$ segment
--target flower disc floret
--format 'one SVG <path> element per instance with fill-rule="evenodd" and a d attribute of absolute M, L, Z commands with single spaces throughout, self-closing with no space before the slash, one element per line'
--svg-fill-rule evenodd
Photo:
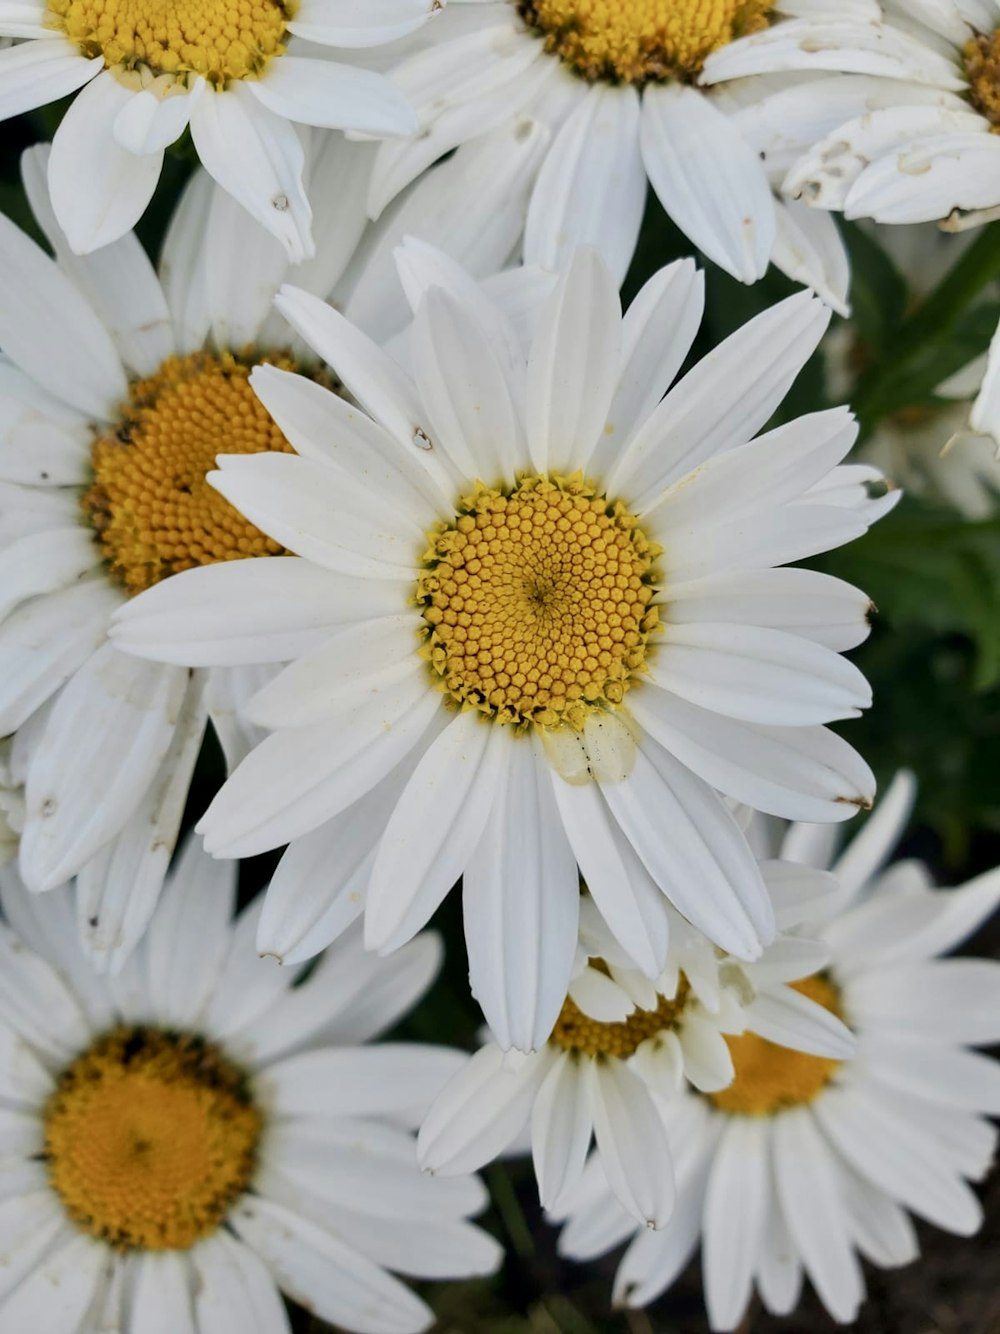
<path fill-rule="evenodd" d="M 978 34 L 966 43 L 963 54 L 970 87 L 969 97 L 974 106 L 990 123 L 993 133 L 1000 132 L 1000 29 L 988 35 Z"/>
<path fill-rule="evenodd" d="M 248 1188 L 254 1169 L 263 1118 L 253 1102 L 245 1074 L 218 1049 L 200 1037 L 140 1026 L 118 1028 L 100 1037 L 64 1070 L 44 1112 L 45 1154 L 51 1183 L 70 1218 L 81 1230 L 118 1249 L 185 1250 L 216 1230 L 234 1201 Z"/>
<path fill-rule="evenodd" d="M 519 10 L 526 23 L 545 37 L 546 49 L 557 55 L 578 74 L 589 81 L 605 80 L 640 84 L 650 80 L 695 79 L 709 54 L 737 38 L 766 27 L 773 0 L 520 0 Z"/>
<path fill-rule="evenodd" d="M 591 1057 L 614 1057 L 625 1059 L 633 1055 L 642 1043 L 674 1028 L 684 1011 L 690 990 L 688 980 L 681 974 L 674 998 L 660 996 L 656 1010 L 645 1010 L 637 1007 L 623 1022 L 601 1022 L 585 1014 L 569 996 L 565 1001 L 549 1041 L 563 1050 Z"/>
<path fill-rule="evenodd" d="M 231 81 L 257 77 L 271 57 L 284 53 L 286 25 L 294 12 L 290 4 L 272 0 L 50 0 L 50 16 L 87 57 L 102 55 L 108 67 L 146 68 L 158 75 L 200 75 L 219 87 Z"/>
<path fill-rule="evenodd" d="M 652 583 L 657 548 L 647 540 L 636 519 L 619 503 L 610 502 L 581 477 L 528 475 L 507 492 L 479 484 L 473 494 L 462 499 L 456 519 L 432 533 L 418 584 L 418 599 L 427 627 L 426 653 L 439 684 L 457 704 L 475 706 L 502 723 L 583 726 L 588 709 L 620 704 L 634 674 L 643 669 L 648 640 L 657 620 Z"/>
<path fill-rule="evenodd" d="M 82 497 L 83 514 L 96 533 L 113 578 L 133 595 L 182 570 L 226 560 L 281 554 L 283 548 L 242 517 L 205 479 L 219 454 L 251 454 L 274 451 L 291 452 L 290 445 L 249 387 L 250 357 L 202 352 L 168 359 L 153 376 L 132 383 L 130 401 L 122 407 L 118 428 L 96 440 L 92 449 L 93 481 Z M 289 370 L 293 364 L 289 359 L 269 358 Z"/>
<path fill-rule="evenodd" d="M 794 1107 L 810 1103 L 821 1094 L 841 1065 L 839 1061 L 776 1045 L 754 1033 L 749 1032 L 727 1038 L 736 1076 L 728 1089 L 708 1095 L 717 1110 L 726 1114 L 766 1117 Z M 792 988 L 841 1018 L 839 993 L 834 985 L 823 976 L 816 975 L 791 984 Z"/>

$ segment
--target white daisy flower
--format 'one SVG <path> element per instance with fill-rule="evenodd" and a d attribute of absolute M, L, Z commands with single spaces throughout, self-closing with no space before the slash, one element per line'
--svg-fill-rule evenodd
<path fill-rule="evenodd" d="M 0 119 L 76 94 L 54 138 L 49 174 L 53 209 L 73 251 L 84 254 L 119 239 L 139 220 L 155 190 L 165 149 L 188 128 L 201 161 L 223 188 L 282 242 L 292 262 L 314 255 L 312 216 L 304 181 L 305 151 L 295 123 L 382 135 L 412 132 L 415 114 L 395 87 L 379 73 L 346 62 L 362 49 L 391 41 L 418 28 L 442 4 L 439 0 L 206 0 L 1 0 L 0 33 L 22 39 L 0 55 Z M 335 61 L 310 43 L 342 49 Z"/>
<path fill-rule="evenodd" d="M 589 898 L 581 903 L 581 962 L 545 1048 L 532 1053 L 505 1052 L 488 1040 L 439 1094 L 421 1128 L 417 1146 L 422 1167 L 437 1174 L 467 1173 L 490 1161 L 514 1142 L 528 1125 L 541 1203 L 554 1209 L 581 1177 L 592 1137 L 605 1175 L 622 1207 L 649 1227 L 663 1227 L 674 1205 L 674 1185 L 670 1147 L 656 1102 L 674 1097 L 686 1080 L 705 1093 L 721 1090 L 733 1081 L 734 1069 L 724 1034 L 759 1033 L 828 1058 L 842 1058 L 853 1052 L 853 1039 L 836 1017 L 783 983 L 828 961 L 828 951 L 817 942 L 782 934 L 756 963 L 743 964 L 725 957 L 674 913 L 667 970 L 653 982 L 634 966 L 610 935 Z M 762 867 L 765 882 L 773 893 L 779 930 L 788 921 L 795 923 L 837 885 L 833 880 L 801 867 L 775 862 Z"/>
<path fill-rule="evenodd" d="M 871 800 L 872 775 L 854 751 L 821 724 L 854 715 L 870 700 L 865 680 L 839 653 L 866 637 L 868 600 L 855 589 L 810 571 L 771 568 L 854 538 L 894 499 L 869 499 L 869 471 L 837 468 L 856 432 L 846 409 L 803 418 L 755 440 L 826 328 L 828 311 L 804 293 L 752 320 L 662 397 L 689 350 L 702 313 L 702 280 L 689 260 L 656 273 L 622 321 L 616 288 L 596 253 L 584 249 L 535 312 L 537 329 L 527 349 L 511 323 L 460 270 L 422 248 L 405 247 L 400 261 L 417 309 L 409 346 L 412 379 L 339 313 L 309 295 L 286 287 L 277 306 L 367 411 L 351 410 L 312 381 L 264 366 L 252 385 L 301 457 L 222 458 L 213 484 L 256 526 L 300 557 L 189 572 L 122 607 L 115 642 L 150 659 L 195 664 L 297 660 L 255 697 L 247 716 L 273 733 L 241 764 L 199 826 L 213 854 L 239 857 L 290 842 L 262 919 L 260 950 L 296 960 L 318 950 L 364 908 L 367 946 L 389 952 L 420 929 L 462 872 L 472 982 L 499 1044 L 529 1050 L 547 1039 L 566 994 L 578 935 L 578 864 L 614 937 L 651 979 L 666 963 L 661 893 L 696 927 L 733 955 L 753 959 L 775 930 L 769 900 L 742 830 L 713 787 L 759 808 L 838 821 Z M 326 869 L 321 893 L 305 872 L 319 860 Z"/>
<path fill-rule="evenodd" d="M 119 653 L 105 640 L 110 616 L 126 597 L 195 563 L 282 549 L 239 516 L 204 480 L 218 450 L 286 450 L 290 447 L 249 388 L 250 366 L 262 357 L 318 375 L 314 357 L 272 311 L 273 295 L 289 270 L 283 248 L 202 172 L 193 179 L 167 237 L 160 281 L 132 234 L 90 258 L 73 256 L 48 204 L 42 149 L 24 158 L 24 179 L 37 217 L 57 254 L 54 261 L 6 219 L 0 219 L 0 522 L 0 734 L 16 733 L 11 756 L 12 783 L 25 787 L 26 808 L 20 854 L 22 875 L 33 890 L 48 890 L 77 874 L 80 928 L 97 965 L 116 967 L 135 944 L 152 911 L 173 846 L 209 712 L 232 765 L 258 735 L 240 719 L 240 706 L 267 678 L 271 667 L 197 672 L 145 663 Z M 316 293 L 332 292 L 377 337 L 389 337 L 410 317 L 389 252 L 404 231 L 437 233 L 448 219 L 449 244 L 480 273 L 499 266 L 518 238 L 491 223 L 498 195 L 520 188 L 518 171 L 482 181 L 460 219 L 449 218 L 454 164 L 449 162 L 418 184 L 393 216 L 366 231 L 363 195 L 374 149 L 325 134 L 311 157 L 311 177 L 324 240 L 316 260 L 294 271 Z M 287 656 L 317 642 L 315 629 L 301 633 Z M 254 596 L 268 598 L 265 568 Z"/>
<path fill-rule="evenodd" d="M 387 1270 L 414 1277 L 446 1278 L 493 1272 L 502 1254 L 495 1241 L 466 1220 L 486 1202 L 478 1180 L 435 1181 L 418 1171 L 411 1128 L 464 1057 L 451 1049 L 413 1044 L 364 1045 L 397 1023 L 428 987 L 441 961 L 440 941 L 425 935 L 385 962 L 365 952 L 357 932 L 343 938 L 304 981 L 255 957 L 252 947 L 260 901 L 233 919 L 237 867 L 212 861 L 192 841 L 177 863 L 140 950 L 114 980 L 94 975 L 75 937 L 71 893 L 66 887 L 39 902 L 9 869 L 0 875 L 2 979 L 0 999 L 2 1169 L 0 1323 L 7 1330 L 113 1330 L 137 1334 L 156 1328 L 207 1334 L 224 1329 L 288 1334 L 279 1289 L 340 1328 L 377 1334 L 425 1330 L 434 1322 L 427 1305 Z"/>
<path fill-rule="evenodd" d="M 668 1227 L 657 1233 L 635 1232 L 635 1222 L 619 1205 L 596 1157 L 560 1212 L 568 1220 L 559 1249 L 576 1259 L 591 1259 L 635 1233 L 615 1278 L 615 1300 L 623 1306 L 642 1307 L 670 1286 L 701 1242 L 706 1305 L 713 1330 L 733 1330 L 740 1324 L 755 1286 L 767 1310 L 784 1315 L 794 1309 L 806 1274 L 834 1319 L 850 1323 L 865 1296 L 859 1255 L 880 1266 L 895 1267 L 916 1259 L 919 1244 L 907 1210 L 949 1231 L 968 1236 L 981 1225 L 981 1207 L 968 1182 L 980 1179 L 991 1165 L 997 1129 L 983 1117 L 1000 1113 L 1000 1066 L 973 1049 L 1000 1039 L 1000 964 L 986 960 L 937 958 L 969 936 L 1000 904 L 1000 867 L 953 891 L 935 890 L 922 864 L 904 860 L 881 872 L 907 820 L 913 781 L 904 774 L 890 788 L 876 813 L 833 866 L 841 887 L 832 916 L 808 925 L 830 949 L 830 967 L 797 983 L 798 990 L 841 1017 L 857 1036 L 856 1055 L 844 1060 L 825 1059 L 781 1048 L 751 1033 L 729 1039 L 737 1078 L 723 1093 L 681 1095 L 663 1108 L 677 1173 L 677 1205 Z M 831 852 L 830 828 L 795 826 L 785 836 L 784 854 L 825 864 Z"/>
<path fill-rule="evenodd" d="M 950 218 L 952 227 L 972 226 L 996 215 L 1000 205 L 1000 141 L 995 132 L 1000 124 L 1000 4 L 995 0 L 883 0 L 884 22 L 849 17 L 824 29 L 820 51 L 781 44 L 780 35 L 756 45 L 756 55 L 738 61 L 729 74 L 752 73 L 758 67 L 800 70 L 837 70 L 859 73 L 858 90 L 868 93 L 867 103 L 819 129 L 813 146 L 787 176 L 784 190 L 818 207 L 843 211 L 848 218 L 871 218 L 884 223 L 914 223 Z M 825 98 L 827 83 L 809 85 L 803 92 Z M 836 90 L 831 88 L 828 112 L 835 108 Z"/>
<path fill-rule="evenodd" d="M 621 0 L 613 5 L 600 0 L 452 0 L 442 18 L 413 41 L 414 50 L 396 65 L 391 76 L 418 112 L 421 134 L 380 148 L 370 196 L 373 217 L 404 186 L 441 155 L 501 123 L 538 119 L 550 128 L 552 137 L 527 210 L 524 245 L 526 261 L 560 271 L 578 243 L 598 247 L 619 283 L 635 250 L 649 182 L 676 225 L 709 257 L 742 282 L 755 282 L 773 261 L 799 279 L 809 251 L 809 281 L 823 287 L 825 252 L 831 245 L 843 253 L 832 227 L 803 212 L 796 221 L 775 199 L 765 166 L 707 83 L 716 82 L 716 64 L 726 53 L 738 54 L 750 34 L 768 29 L 806 36 L 841 17 L 843 0 L 811 0 L 805 11 L 799 0 L 691 0 Z M 789 229 L 810 238 L 806 246 L 790 244 Z M 875 3 L 853 2 L 877 13 Z"/>

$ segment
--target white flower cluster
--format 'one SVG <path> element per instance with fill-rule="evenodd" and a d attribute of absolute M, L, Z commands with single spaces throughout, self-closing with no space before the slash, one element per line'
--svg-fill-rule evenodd
<path fill-rule="evenodd" d="M 0 118 L 73 96 L 52 138 L 21 157 L 22 186 L 43 245 L 0 215 L 0 1329 L 58 1334 L 286 1334 L 289 1301 L 357 1334 L 405 1334 L 431 1328 L 433 1307 L 402 1281 L 491 1275 L 504 1249 L 473 1217 L 488 1204 L 478 1168 L 530 1150 L 539 1196 L 566 1256 L 586 1261 L 628 1240 L 612 1296 L 640 1307 L 668 1289 L 700 1243 L 710 1328 L 740 1328 L 754 1293 L 778 1315 L 794 1310 L 806 1275 L 834 1319 L 850 1323 L 865 1297 L 860 1258 L 891 1268 L 918 1254 L 910 1212 L 961 1235 L 975 1231 L 1000 1103 L 1000 1067 L 974 1049 L 1000 1039 L 1000 964 L 941 958 L 1000 905 L 1000 870 L 942 892 L 919 862 L 888 863 L 909 818 L 915 780 L 904 770 L 838 857 L 836 827 L 875 802 L 873 771 L 832 725 L 872 704 L 866 676 L 844 655 L 866 641 L 874 606 L 859 588 L 799 563 L 859 539 L 900 500 L 890 474 L 985 519 L 1000 488 L 1000 348 L 930 387 L 958 404 L 885 426 L 855 454 L 859 426 L 847 406 L 787 415 L 781 406 L 836 314 L 850 315 L 850 263 L 835 212 L 884 224 L 937 221 L 954 232 L 1000 216 L 1000 9 L 991 0 L 39 0 L 0 0 Z M 619 292 L 638 245 L 649 187 L 689 245 L 745 285 L 775 267 L 804 288 L 705 347 L 705 275 L 689 257 L 655 268 L 624 309 Z M 389 1034 L 419 1004 L 443 961 L 442 936 L 423 930 L 459 881 L 470 987 L 487 1024 L 474 1055 Z M 171 218 L 155 265 L 134 232 L 182 135 L 201 159 L 174 200 L 181 146 L 162 182 Z M 895 255 L 914 292 L 930 290 L 940 247 L 969 256 L 968 241 L 922 230 Z M 857 330 L 843 323 L 825 349 L 835 392 L 854 386 Z M 239 859 L 283 849 L 264 893 L 237 895 Z M 445 1037 L 432 1002 L 412 1031 Z"/>

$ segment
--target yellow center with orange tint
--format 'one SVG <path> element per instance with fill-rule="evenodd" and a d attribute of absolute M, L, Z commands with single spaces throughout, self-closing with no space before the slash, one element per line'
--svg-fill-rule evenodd
<path fill-rule="evenodd" d="M 778 1046 L 752 1032 L 726 1037 L 735 1069 L 734 1082 L 723 1091 L 707 1095 L 719 1111 L 733 1115 L 768 1116 L 811 1102 L 823 1092 L 842 1062 Z M 824 977 L 817 975 L 791 984 L 793 988 L 840 1017 L 839 995 L 835 987 Z"/>
<path fill-rule="evenodd" d="M 774 0 L 519 0 L 518 9 L 527 24 L 544 37 L 547 50 L 561 58 L 573 71 L 589 81 L 606 80 L 616 83 L 643 83 L 650 80 L 695 79 L 709 54 L 734 40 L 767 26 Z"/>
<path fill-rule="evenodd" d="M 118 1249 L 185 1250 L 214 1232 L 235 1200 L 248 1188 L 254 1171 L 262 1119 L 251 1098 L 245 1075 L 216 1048 L 195 1036 L 142 1027 L 121 1027 L 99 1038 L 63 1072 L 44 1112 L 45 1155 L 51 1183 L 71 1220 L 86 1233 Z"/>
<path fill-rule="evenodd" d="M 197 566 L 245 557 L 282 554 L 283 548 L 242 517 L 205 479 L 219 454 L 253 454 L 272 451 L 291 452 L 291 447 L 249 386 L 251 358 L 202 352 L 168 359 L 154 376 L 134 382 L 115 431 L 96 440 L 92 449 L 93 482 L 82 496 L 83 514 L 96 533 L 111 574 L 131 595 L 142 591 L 170 575 Z M 286 370 L 294 368 L 290 359 L 267 358 Z"/>
<path fill-rule="evenodd" d="M 549 1041 L 563 1050 L 592 1057 L 615 1057 L 626 1060 L 644 1042 L 674 1028 L 684 1009 L 690 990 L 688 980 L 681 975 L 674 998 L 660 997 L 656 1010 L 635 1009 L 623 1022 L 602 1022 L 587 1016 L 569 996 L 564 1003 Z"/>
<path fill-rule="evenodd" d="M 269 60 L 285 51 L 286 26 L 295 11 L 290 0 L 142 0 L 49 0 L 49 17 L 87 57 L 102 56 L 107 67 L 144 68 L 156 75 L 164 74 L 181 77 L 201 75 L 214 85 L 223 87 L 230 81 L 258 77 Z"/>
<path fill-rule="evenodd" d="M 978 34 L 966 43 L 963 54 L 969 83 L 969 96 L 973 106 L 990 122 L 992 133 L 1000 133 L 1000 29 L 988 35 Z"/>
<path fill-rule="evenodd" d="M 472 705 L 501 723 L 582 726 L 589 709 L 620 704 L 634 674 L 643 669 L 648 639 L 658 620 L 652 603 L 653 563 L 659 549 L 647 540 L 636 519 L 619 504 L 610 502 L 580 476 L 523 477 L 510 492 L 479 485 L 473 495 L 463 498 L 456 519 L 431 533 L 417 592 L 427 630 L 425 650 L 438 685 L 459 705 Z"/>

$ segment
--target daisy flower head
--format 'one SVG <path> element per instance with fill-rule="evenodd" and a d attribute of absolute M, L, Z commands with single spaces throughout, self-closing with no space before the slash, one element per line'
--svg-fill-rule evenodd
<path fill-rule="evenodd" d="M 329 305 L 287 288 L 278 309 L 325 360 L 361 407 L 349 414 L 315 383 L 270 366 L 254 372 L 253 387 L 300 456 L 222 459 L 212 482 L 248 520 L 298 557 L 187 572 L 123 607 L 113 634 L 120 647 L 150 659 L 190 664 L 296 659 L 251 701 L 247 717 L 272 731 L 222 788 L 199 827 L 214 855 L 242 856 L 290 842 L 262 919 L 260 950 L 293 960 L 320 948 L 364 907 L 367 946 L 388 952 L 420 929 L 464 871 L 464 911 L 473 987 L 500 1045 L 532 1049 L 547 1039 L 567 992 L 578 937 L 578 865 L 613 936 L 651 979 L 667 959 L 660 895 L 728 953 L 753 959 L 774 934 L 771 905 L 744 833 L 715 789 L 762 809 L 839 821 L 871 801 L 873 778 L 856 752 L 822 725 L 866 707 L 869 687 L 839 652 L 866 637 L 869 602 L 858 590 L 810 571 L 775 568 L 858 536 L 894 499 L 871 494 L 871 471 L 837 467 L 856 435 L 846 409 L 805 417 L 756 439 L 827 326 L 828 311 L 804 292 L 753 320 L 663 395 L 687 355 L 702 315 L 702 280 L 689 260 L 656 273 L 623 320 L 614 283 L 595 251 L 580 250 L 565 275 L 517 324 L 458 268 L 424 246 L 405 245 L 399 261 L 416 310 L 408 344 L 409 374 Z M 317 861 L 329 867 L 322 896 L 302 883 Z M 340 622 L 311 653 L 302 638 Z M 262 577 L 276 600 L 261 603 Z"/>
<path fill-rule="evenodd" d="M 0 219 L 0 538 L 5 553 L 0 598 L 0 734 L 12 737 L 8 768 L 12 788 L 24 790 L 19 866 L 29 888 L 45 891 L 76 875 L 80 930 L 98 967 L 117 967 L 139 938 L 153 908 L 174 843 L 208 714 L 232 765 L 259 736 L 241 718 L 240 707 L 273 670 L 264 654 L 249 668 L 196 671 L 141 662 L 106 643 L 111 613 L 122 601 L 192 565 L 281 551 L 282 547 L 239 516 L 205 480 L 217 452 L 287 451 L 292 448 L 249 387 L 250 367 L 261 359 L 331 381 L 272 308 L 273 296 L 289 269 L 285 251 L 203 172 L 196 174 L 174 216 L 158 277 L 133 234 L 92 256 L 75 256 L 53 214 L 46 189 L 45 150 L 24 156 L 24 180 L 37 217 L 56 254 L 53 260 L 6 219 Z M 411 317 L 390 254 L 401 231 L 440 231 L 451 162 L 429 174 L 377 228 L 366 226 L 364 195 L 373 149 L 327 133 L 315 139 L 309 167 L 324 238 L 315 260 L 295 270 L 296 277 L 324 296 L 331 292 L 377 337 L 390 337 Z M 499 267 L 517 238 L 488 224 L 498 193 L 518 187 L 516 177 L 497 175 L 449 226 L 449 243 L 479 273 Z M 316 642 L 315 626 L 286 649 L 290 656 Z M 261 569 L 254 597 L 267 601 L 270 566 Z"/>
<path fill-rule="evenodd" d="M 653 1228 L 665 1225 L 675 1202 L 671 1150 L 659 1105 L 688 1083 L 709 1094 L 730 1085 L 735 1071 L 724 1034 L 757 1033 L 826 1058 L 842 1058 L 854 1049 L 849 1032 L 826 1009 L 783 983 L 827 960 L 827 950 L 816 942 L 782 933 L 754 964 L 727 958 L 667 907 L 671 929 L 667 968 L 652 981 L 622 952 L 587 896 L 581 902 L 580 948 L 571 986 L 545 1048 L 529 1054 L 503 1051 L 489 1040 L 442 1090 L 421 1127 L 418 1148 L 422 1167 L 437 1174 L 464 1173 L 483 1165 L 514 1142 L 528 1124 L 541 1204 L 554 1209 L 581 1179 L 592 1136 L 606 1178 L 618 1200 L 633 1218 Z M 773 862 L 760 868 L 774 900 L 779 931 L 830 892 L 831 879 L 803 867 Z"/>
<path fill-rule="evenodd" d="M 816 207 L 843 211 L 847 217 L 896 224 L 946 220 L 955 229 L 975 225 L 996 216 L 1000 201 L 1000 6 L 994 0 L 884 0 L 882 21 L 860 22 L 851 17 L 827 30 L 828 44 L 821 53 L 788 49 L 778 54 L 787 69 L 837 69 L 855 72 L 865 103 L 844 117 L 833 116 L 786 178 L 784 190 Z M 811 86 L 823 97 L 825 84 Z M 741 71 L 755 68 L 752 60 Z"/>
<path fill-rule="evenodd" d="M 305 979 L 257 958 L 252 947 L 260 901 L 234 916 L 236 865 L 211 861 L 192 840 L 178 860 L 142 945 L 113 980 L 95 975 L 75 938 L 71 893 L 66 887 L 40 902 L 9 868 L 0 873 L 2 992 L 3 1207 L 0 1216 L 6 1259 L 0 1279 L 0 1324 L 10 1330 L 116 1329 L 128 1334 L 158 1327 L 201 1334 L 225 1328 L 287 1334 L 289 1327 L 279 1290 L 341 1328 L 366 1334 L 425 1330 L 434 1320 L 427 1306 L 394 1275 L 445 1278 L 492 1272 L 501 1256 L 496 1242 L 467 1221 L 486 1201 L 477 1179 L 435 1180 L 419 1173 L 411 1130 L 463 1056 L 447 1048 L 395 1042 L 367 1045 L 397 1022 L 427 989 L 441 961 L 440 941 L 426 934 L 386 961 L 364 951 L 357 931 L 345 936 Z"/>
<path fill-rule="evenodd" d="M 382 145 L 369 196 L 374 217 L 403 186 L 441 155 L 504 122 L 538 119 L 551 133 L 525 218 L 524 250 L 527 262 L 561 271 L 576 244 L 598 247 L 619 283 L 636 247 L 649 181 L 671 219 L 703 253 L 745 284 L 761 278 L 772 259 L 799 280 L 805 256 L 790 256 L 787 211 L 776 202 L 766 167 L 710 84 L 729 77 L 715 66 L 728 52 L 735 56 L 755 32 L 790 30 L 802 36 L 837 19 L 842 6 L 834 0 L 814 0 L 803 19 L 796 0 L 452 0 L 438 22 L 413 40 L 413 51 L 392 68 L 393 80 L 417 110 L 421 134 Z M 830 228 L 802 216 L 796 230 L 821 233 L 820 244 L 837 241 Z M 822 256 L 811 254 L 810 285 L 823 284 Z"/>
<path fill-rule="evenodd" d="M 196 0 L 6 0 L 0 7 L 0 33 L 19 39 L 0 55 L 0 117 L 7 118 L 76 93 L 56 134 L 49 169 L 52 206 L 74 252 L 86 253 L 119 239 L 140 219 L 157 185 L 165 149 L 188 128 L 201 161 L 222 187 L 281 241 L 293 262 L 314 254 L 310 204 L 304 184 L 305 149 L 296 124 L 359 131 L 374 136 L 412 132 L 414 112 L 387 79 L 353 60 L 363 49 L 391 41 L 418 28 L 442 4 L 434 0 Z"/>
<path fill-rule="evenodd" d="M 834 1060 L 790 1050 L 751 1032 L 728 1038 L 736 1079 L 721 1092 L 684 1093 L 663 1107 L 667 1138 L 675 1152 L 678 1202 L 669 1224 L 657 1234 L 641 1232 L 619 1204 L 596 1156 L 558 1212 L 566 1221 L 559 1248 L 574 1259 L 589 1259 L 632 1236 L 615 1278 L 615 1301 L 626 1307 L 641 1307 L 668 1289 L 700 1244 L 706 1304 L 712 1329 L 726 1331 L 738 1327 L 755 1287 L 767 1310 L 784 1316 L 795 1308 L 806 1275 L 832 1316 L 845 1324 L 854 1320 L 865 1293 L 860 1257 L 889 1268 L 915 1260 L 919 1244 L 908 1212 L 955 1233 L 968 1236 L 981 1225 L 981 1206 L 969 1183 L 982 1179 L 992 1162 L 997 1130 L 985 1117 L 1000 1112 L 1000 1065 L 975 1050 L 1000 1038 L 1000 964 L 989 960 L 939 958 L 976 930 L 1000 904 L 1000 868 L 954 890 L 935 889 L 923 864 L 904 860 L 882 870 L 905 824 L 914 790 L 911 777 L 898 776 L 861 832 L 832 865 L 840 888 L 803 927 L 829 950 L 829 966 L 795 983 L 800 992 L 842 1019 L 856 1036 L 855 1054 Z M 827 865 L 832 853 L 831 828 L 801 825 L 787 830 L 783 855 Z"/>

